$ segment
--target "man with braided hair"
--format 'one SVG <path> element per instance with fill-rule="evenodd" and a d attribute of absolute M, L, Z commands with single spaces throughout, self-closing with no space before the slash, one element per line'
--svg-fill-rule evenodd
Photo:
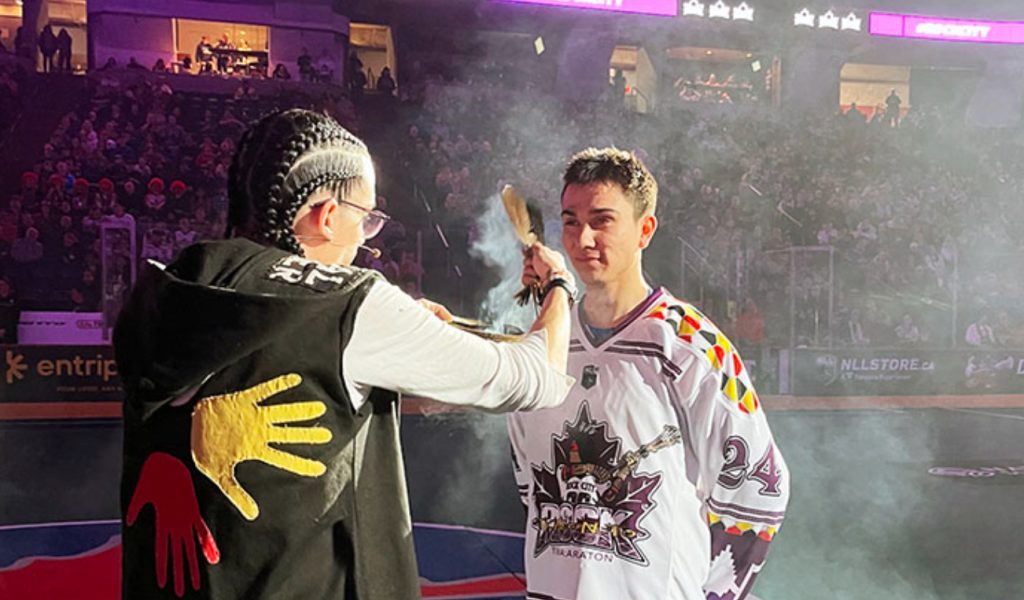
<path fill-rule="evenodd" d="M 519 342 L 499 345 L 447 326 L 443 306 L 417 303 L 373 272 L 349 266 L 362 244 L 379 231 L 387 216 L 375 209 L 374 168 L 364 144 L 328 117 L 299 109 L 266 116 L 242 137 L 230 171 L 228 239 L 191 245 L 169 266 L 148 263 L 114 330 L 117 363 L 127 392 L 122 490 L 124 598 L 339 599 L 390 600 L 420 597 L 398 433 L 397 391 L 496 412 L 557 406 L 572 383 L 564 374 L 568 348 L 568 297 L 564 258 L 539 247 L 530 267 L 551 283 L 532 333 Z"/>

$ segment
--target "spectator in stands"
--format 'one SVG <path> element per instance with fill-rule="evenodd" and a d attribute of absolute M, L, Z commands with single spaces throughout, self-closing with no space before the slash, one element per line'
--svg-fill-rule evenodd
<path fill-rule="evenodd" d="M 156 73 L 166 73 L 167 69 L 166 64 L 163 58 L 158 58 L 152 67 L 152 71 Z"/>
<path fill-rule="evenodd" d="M 31 59 L 32 55 L 32 50 L 29 46 L 27 38 L 29 37 L 24 34 L 23 26 L 19 26 L 16 30 L 14 42 L 14 54 L 23 58 Z"/>
<path fill-rule="evenodd" d="M 855 347 L 865 347 L 870 344 L 870 340 L 867 336 L 862 322 L 860 309 L 852 309 L 846 323 L 845 331 L 847 343 Z"/>
<path fill-rule="evenodd" d="M 916 345 L 924 340 L 922 334 L 909 313 L 904 313 L 900 323 L 895 329 L 897 341 L 900 345 Z"/>
<path fill-rule="evenodd" d="M 55 241 L 55 232 L 57 224 L 56 217 L 51 209 L 51 204 L 44 200 L 38 207 L 38 213 L 35 215 L 27 212 L 23 214 L 23 222 L 25 222 L 25 217 L 29 217 L 34 221 L 26 225 L 36 227 L 39 234 L 39 241 L 45 245 L 49 241 Z"/>
<path fill-rule="evenodd" d="M 1009 348 L 1014 348 L 1018 347 L 1021 340 L 1021 333 L 1024 333 L 1024 324 L 1018 324 L 1016 330 L 1008 312 L 1005 310 L 1000 310 L 997 314 L 993 328 L 998 347 Z"/>
<path fill-rule="evenodd" d="M 22 236 L 13 243 L 11 247 L 11 259 L 23 267 L 36 263 L 42 259 L 44 254 L 43 244 L 39 240 L 40 234 L 39 230 L 34 227 L 28 227 Z"/>
<path fill-rule="evenodd" d="M 255 100 L 258 96 L 256 90 L 248 79 L 243 79 L 239 87 L 235 91 L 233 96 L 236 101 L 245 100 Z"/>
<path fill-rule="evenodd" d="M 17 328 L 20 316 L 20 307 L 13 290 L 10 280 L 5 277 L 0 277 L 0 344 L 17 344 Z"/>
<path fill-rule="evenodd" d="M 170 212 L 164 192 L 165 185 L 162 179 L 158 177 L 153 177 L 148 184 L 148 192 L 144 199 L 145 215 L 156 221 L 162 221 Z"/>
<path fill-rule="evenodd" d="M 991 348 L 997 346 L 997 339 L 994 331 L 992 327 L 989 323 L 988 314 L 982 313 L 978 320 L 969 325 L 966 331 L 964 340 L 969 346 L 981 348 Z"/>
<path fill-rule="evenodd" d="M 44 248 L 44 256 L 48 259 L 59 255 L 63 250 L 66 235 L 70 233 L 74 234 L 75 231 L 73 219 L 70 215 L 62 215 L 57 218 L 57 227 L 48 229 L 45 235 L 43 235 L 43 229 L 40 229 L 40 240 L 43 244 Z"/>
<path fill-rule="evenodd" d="M 195 60 L 200 69 L 200 73 L 208 73 L 212 71 L 213 57 L 213 48 L 208 39 L 204 34 L 195 48 Z"/>
<path fill-rule="evenodd" d="M 303 46 L 301 54 L 297 58 L 297 63 L 299 71 L 300 80 L 306 82 L 313 81 L 315 78 L 315 71 L 313 67 L 313 60 L 307 48 Z"/>
<path fill-rule="evenodd" d="M 111 223 L 123 227 L 131 229 L 135 229 L 135 220 L 133 216 L 127 213 L 123 204 L 119 203 L 115 203 L 112 208 L 112 214 L 108 215 L 104 217 L 104 222 Z"/>
<path fill-rule="evenodd" d="M 723 314 L 724 306 L 715 304 L 730 269 L 727 257 L 744 251 L 754 281 L 762 278 L 763 249 L 813 244 L 822 229 L 836 250 L 836 306 L 861 306 L 863 337 L 877 347 L 895 342 L 892 318 L 910 310 L 897 292 L 914 285 L 916 294 L 945 299 L 956 283 L 954 261 L 959 261 L 960 292 L 1008 287 L 998 295 L 1014 297 L 1011 277 L 992 277 L 990 263 L 978 264 L 979 239 L 998 244 L 1007 257 L 1021 250 L 1013 235 L 979 227 L 992 188 L 976 180 L 985 172 L 986 181 L 1005 180 L 1006 187 L 1019 189 L 1020 158 L 988 141 L 984 147 L 932 111 L 918 111 L 904 122 L 899 138 L 873 128 L 847 128 L 848 119 L 817 120 L 807 115 L 780 115 L 778 119 L 743 119 L 744 127 L 733 127 L 732 117 L 705 115 L 670 126 L 652 115 L 633 122 L 628 114 L 604 120 L 555 103 L 541 93 L 531 93 L 526 103 L 495 76 L 449 85 L 414 65 L 403 71 L 404 80 L 430 81 L 434 89 L 422 107 L 408 106 L 417 135 L 396 132 L 399 159 L 435 208 L 451 193 L 451 213 L 434 211 L 447 233 L 460 233 L 479 214 L 476 200 L 492 192 L 498 175 L 517 181 L 539 172 L 523 156 L 557 152 L 552 139 L 565 146 L 588 142 L 590 134 L 581 130 L 588 120 L 629 145 L 651 144 L 652 155 L 680 176 L 665 185 L 665 194 L 685 212 L 709 215 L 697 223 L 708 232 L 701 243 L 687 239 L 706 254 L 695 261 L 722 274 L 707 277 L 706 312 Z M 182 102 L 189 96 L 161 94 L 150 83 L 99 88 L 94 104 L 72 114 L 56 128 L 38 160 L 37 186 L 14 213 L 0 199 L 0 220 L 5 219 L 10 244 L 32 226 L 55 245 L 55 254 L 43 258 L 47 265 L 59 259 L 61 206 L 70 198 L 79 241 L 86 246 L 97 218 L 80 201 L 100 202 L 104 213 L 112 212 L 112 198 L 104 192 L 103 177 L 115 182 L 117 200 L 126 206 L 126 217 L 144 215 L 145 182 L 156 174 L 169 182 L 179 177 L 197 197 L 204 188 L 214 198 L 225 174 L 224 153 L 213 140 L 226 140 L 229 145 L 250 115 L 249 107 L 207 109 L 205 102 L 196 115 Z M 529 110 L 551 117 L 550 135 L 522 140 L 502 124 L 529 116 Z M 919 139 L 924 128 L 948 147 L 964 147 L 960 162 L 979 174 L 953 177 L 930 139 Z M 196 217 L 194 202 L 185 210 L 194 231 L 220 238 L 224 229 L 216 225 L 223 212 L 206 199 L 203 218 Z M 732 203 L 731 197 L 753 185 L 770 203 Z M 96 198 L 72 194 L 78 176 L 99 182 Z M 846 315 L 822 327 L 851 344 Z M 185 109 L 185 136 L 170 132 L 174 106 Z M 405 242 L 385 240 L 395 223 L 381 233 L 379 242 L 397 257 Z M 698 74 L 687 79 L 691 83 L 729 85 L 729 79 Z M 176 228 L 179 207 L 168 192 L 169 228 Z M 647 140 L 652 130 L 680 133 L 666 136 L 664 147 Z M 827 306 L 819 294 L 807 302 L 823 316 Z M 923 338 L 940 318 L 917 322 Z M 134 193 L 124 193 L 129 176 L 143 182 Z M 4 68 L 0 64 L 0 123 L 3 114 Z M 766 335 L 773 339 L 774 301 L 763 301 L 773 309 Z M 868 298 L 890 298 L 871 311 Z M 752 204 L 783 207 L 762 214 Z M 152 126 L 142 126 L 150 112 L 159 113 Z M 23 297 L 33 295 L 32 287 L 19 282 Z M 999 214 L 1013 215 L 1012 203 L 1005 204 Z M 785 269 L 774 277 L 789 282 Z M 794 224 L 781 210 L 800 220 Z M 211 143 L 195 144 L 206 135 Z"/>
<path fill-rule="evenodd" d="M 817 241 L 819 245 L 826 246 L 832 245 L 840 236 L 838 229 L 830 222 L 828 222 L 820 229 L 817 235 Z"/>
<path fill-rule="evenodd" d="M 191 195 L 188 213 L 189 216 L 193 215 L 197 209 L 201 208 L 205 211 L 209 212 L 213 205 L 213 200 L 207 192 L 207 188 L 201 186 L 197 186 L 190 191 Z M 218 194 L 213 194 L 216 196 L 224 192 L 217 190 Z"/>
<path fill-rule="evenodd" d="M 118 63 L 114 57 L 108 57 L 103 66 L 98 69 L 100 71 L 108 71 L 116 69 L 118 67 Z"/>
<path fill-rule="evenodd" d="M 58 60 L 57 69 L 62 72 L 68 73 L 72 72 L 72 48 L 73 40 L 66 28 L 62 28 L 56 38 L 56 48 Z"/>
<path fill-rule="evenodd" d="M 234 135 L 238 135 L 245 126 L 243 122 L 236 117 L 230 109 L 225 109 L 223 115 L 218 124 L 221 129 L 227 129 Z M 230 156 L 230 150 L 232 145 L 228 137 L 220 145 L 221 155 Z M 225 151 L 225 145 L 229 148 Z"/>
<path fill-rule="evenodd" d="M 87 268 L 81 271 L 80 281 L 75 284 L 71 289 L 70 295 L 72 304 L 72 310 L 78 312 L 96 312 L 100 310 L 101 291 L 100 286 L 97 280 L 96 272 L 92 269 Z"/>
<path fill-rule="evenodd" d="M 51 24 L 47 24 L 43 28 L 38 38 L 37 44 L 43 57 L 43 73 L 51 73 L 54 69 L 54 56 L 57 51 L 57 37 L 54 35 Z"/>
<path fill-rule="evenodd" d="M 349 72 L 348 76 L 350 95 L 354 102 L 358 103 L 361 99 L 363 95 L 363 92 L 368 82 L 367 76 L 362 69 L 358 69 Z M 356 61 L 361 65 L 362 63 L 356 57 Z M 350 65 L 355 63 L 350 61 Z"/>
<path fill-rule="evenodd" d="M 68 229 L 62 232 L 62 246 L 60 256 L 60 266 L 58 276 L 60 281 L 67 282 L 80 274 L 82 259 L 82 252 L 77 235 L 72 230 Z"/>
<path fill-rule="evenodd" d="M 898 127 L 900 119 L 900 108 L 902 101 L 897 94 L 895 89 L 892 89 L 890 94 L 886 99 L 886 118 L 890 127 Z"/>
<path fill-rule="evenodd" d="M 421 264 L 417 261 L 415 252 L 408 250 L 403 250 L 401 256 L 401 261 L 399 265 L 399 278 L 402 279 L 412 278 L 416 281 L 418 290 L 424 274 L 424 270 Z"/>
<path fill-rule="evenodd" d="M 317 67 L 318 77 L 321 82 L 329 82 L 333 80 L 335 68 L 335 61 L 330 56 L 328 49 L 324 48 L 317 62 Z"/>
<path fill-rule="evenodd" d="M 863 112 L 859 108 L 856 103 L 857 102 L 852 102 L 846 114 L 847 118 L 853 122 L 861 124 L 866 122 L 866 118 Z"/>
<path fill-rule="evenodd" d="M 191 214 L 190 225 L 197 233 L 199 239 L 211 239 L 223 237 L 224 230 L 216 226 L 215 219 L 207 218 L 210 213 L 205 206 L 197 206 Z"/>
<path fill-rule="evenodd" d="M 87 178 L 81 177 L 76 177 L 74 181 L 72 189 L 72 201 L 75 206 L 84 207 L 88 202 L 90 190 L 90 184 Z"/>
<path fill-rule="evenodd" d="M 226 73 L 229 65 L 229 55 L 224 52 L 215 52 L 216 57 L 217 71 L 221 73 Z M 233 45 L 231 44 L 229 34 L 228 32 L 224 32 L 217 45 L 216 49 L 220 51 L 234 49 Z"/>
<path fill-rule="evenodd" d="M 148 70 L 137 61 L 136 57 L 133 56 L 129 58 L 129 62 L 126 66 L 127 68 L 137 70 Z"/>
<path fill-rule="evenodd" d="M 136 180 L 132 179 L 126 179 L 122 185 L 122 192 L 119 198 L 114 200 L 119 203 L 124 207 L 129 207 L 134 211 L 142 210 L 143 202 L 143 196 L 138 188 Z M 114 202 L 104 206 L 104 211 L 113 210 Z"/>
<path fill-rule="evenodd" d="M 104 218 L 102 209 L 99 204 L 93 204 L 90 208 L 88 214 L 83 217 L 81 223 L 82 232 L 90 239 L 94 239 L 100 236 L 100 229 Z"/>
<path fill-rule="evenodd" d="M 357 53 L 354 51 L 349 54 L 348 63 L 348 72 L 353 73 L 357 71 L 363 71 L 364 67 L 364 64 L 359 57 Z"/>
<path fill-rule="evenodd" d="M 32 212 L 26 211 L 21 211 L 18 226 L 18 236 L 23 236 L 29 228 L 35 227 L 35 217 Z M 42 210 L 42 204 L 40 204 L 39 209 Z"/>
<path fill-rule="evenodd" d="M 142 259 L 152 259 L 163 264 L 169 263 L 173 257 L 174 251 L 174 247 L 172 237 L 162 222 L 155 224 L 144 233 L 141 254 Z"/>
<path fill-rule="evenodd" d="M 198 241 L 199 241 L 199 233 L 192 228 L 189 218 L 184 217 L 179 220 L 178 228 L 174 231 L 174 241 L 173 243 L 175 255 L 186 247 Z"/>
<path fill-rule="evenodd" d="M 627 85 L 626 79 L 622 69 L 615 69 L 611 84 L 611 98 L 613 102 L 621 102 L 624 96 Z"/>
<path fill-rule="evenodd" d="M 19 225 L 21 220 L 22 208 L 22 200 L 20 196 L 13 196 L 6 207 L 0 209 L 0 242 L 5 243 L 8 245 L 14 242 L 17 238 Z"/>
<path fill-rule="evenodd" d="M 743 308 L 736 320 L 735 327 L 735 335 L 739 342 L 746 348 L 751 356 L 757 355 L 764 342 L 764 319 L 758 307 L 752 298 L 748 298 L 744 303 Z"/>
<path fill-rule="evenodd" d="M 884 104 L 878 103 L 875 107 L 870 119 L 869 119 L 868 123 L 874 125 L 881 125 L 885 123 L 886 115 L 886 110 Z"/>
<path fill-rule="evenodd" d="M 856 229 L 852 234 L 854 238 L 863 239 L 870 241 L 875 241 L 878 237 L 876 228 L 866 218 L 861 220 Z"/>
<path fill-rule="evenodd" d="M 377 90 L 388 97 L 392 97 L 397 86 L 391 74 L 391 71 L 389 67 L 384 67 L 377 82 Z"/>
<path fill-rule="evenodd" d="M 58 196 L 63 193 L 65 182 L 65 175 L 67 175 L 67 167 L 65 162 L 62 161 L 57 163 L 57 173 L 53 173 L 48 177 L 46 186 L 43 191 L 44 195 L 47 199 L 51 199 L 51 194 L 57 194 Z"/>
<path fill-rule="evenodd" d="M 33 171 L 25 171 L 21 177 L 21 187 L 20 194 L 22 199 L 34 202 L 38 191 L 39 175 Z"/>
<path fill-rule="evenodd" d="M 180 215 L 190 214 L 192 210 L 193 195 L 186 184 L 181 179 L 177 179 L 171 182 L 170 188 L 169 209 L 176 214 L 182 214 Z"/>
<path fill-rule="evenodd" d="M 274 69 L 272 74 L 272 78 L 276 80 L 290 80 L 291 76 L 289 71 L 284 63 L 277 63 Z"/>

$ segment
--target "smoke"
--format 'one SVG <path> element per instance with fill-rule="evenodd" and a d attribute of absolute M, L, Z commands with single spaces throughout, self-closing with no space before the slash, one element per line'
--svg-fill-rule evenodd
<path fill-rule="evenodd" d="M 981 305 L 994 315 L 1020 297 L 1021 247 L 1012 225 L 1022 220 L 1019 175 L 1024 149 L 1019 138 L 1005 134 L 982 142 L 961 130 L 965 110 L 931 117 L 931 106 L 966 104 L 952 101 L 975 92 L 973 81 L 915 72 L 915 112 L 897 131 L 884 127 L 855 129 L 837 121 L 742 106 L 702 106 L 640 118 L 597 100 L 569 112 L 543 94 L 511 88 L 478 103 L 487 110 L 465 110 L 462 117 L 486 114 L 488 121 L 473 131 L 484 132 L 494 143 L 493 173 L 473 175 L 509 181 L 542 206 L 549 220 L 558 215 L 559 170 L 571 153 L 589 145 L 648 150 L 648 165 L 659 181 L 662 227 L 655 240 L 686 236 L 715 269 L 697 269 L 684 290 L 669 282 L 670 291 L 691 298 L 716 320 L 724 321 L 723 298 L 733 296 L 735 277 L 712 281 L 708 272 L 735 274 L 728 243 L 737 238 L 765 279 L 745 284 L 764 312 L 768 337 L 788 343 L 789 319 L 795 318 L 797 336 L 815 323 L 816 312 L 789 314 L 788 256 L 776 273 L 760 253 L 772 248 L 816 244 L 818 229 L 829 222 L 846 229 L 837 254 L 835 323 L 823 323 L 816 343 L 840 342 L 848 310 L 891 312 L 894 319 L 907 310 L 933 326 L 932 345 L 948 344 L 953 273 L 949 258 L 958 255 L 960 306 Z M 949 412 L 920 410 L 770 413 L 768 417 L 793 476 L 791 508 L 754 593 L 765 599 L 918 600 L 1020 597 L 1021 579 L 1010 562 L 1023 554 L 1022 543 L 1009 529 L 1021 497 L 1019 489 L 1004 485 L 1001 495 L 927 475 L 930 466 L 959 464 L 964 459 L 1004 458 L 1016 439 L 1009 420 L 997 436 L 986 423 L 971 424 Z M 452 507 L 458 523 L 518 528 L 494 508 L 509 504 L 511 473 L 501 418 L 443 416 L 428 420 L 471 448 L 443 457 L 454 477 L 433 500 Z M 484 262 L 498 280 L 481 305 L 481 317 L 499 326 L 529 326 L 534 309 L 517 307 L 512 298 L 520 286 L 521 252 L 496 193 L 480 205 L 473 256 Z M 809 292 L 829 270 L 827 260 L 798 263 L 797 292 Z M 807 59 L 808 73 L 786 89 L 787 97 L 811 96 L 818 84 L 820 63 Z M 887 248 L 852 238 L 861 219 L 879 232 Z M 892 338 L 894 323 L 880 320 L 877 335 Z M 961 307 L 959 342 L 972 312 Z M 851 382 L 843 391 L 853 397 L 866 392 Z M 775 210 L 777 205 L 798 216 L 799 225 Z M 827 307 L 826 294 L 803 304 Z M 920 301 L 902 303 L 909 297 L 935 299 L 932 306 Z M 744 193 L 741 182 L 759 190 L 755 197 Z M 557 241 L 556 227 L 547 228 L 547 242 Z"/>
<path fill-rule="evenodd" d="M 492 528 L 521 532 L 523 528 L 523 511 L 515 488 L 504 417 L 480 414 L 451 413 L 435 415 L 416 422 L 414 431 L 405 431 L 405 449 L 410 466 L 418 465 L 422 468 L 408 468 L 415 520 Z M 443 465 L 443 474 L 425 465 Z"/>
<path fill-rule="evenodd" d="M 514 327 L 524 331 L 527 330 L 535 314 L 535 307 L 517 305 L 514 296 L 521 287 L 522 259 L 522 245 L 516 237 L 499 196 L 494 194 L 485 203 L 484 212 L 477 221 L 478 239 L 474 241 L 470 249 L 471 256 L 480 259 L 499 276 L 500 282 L 488 291 L 480 312 L 482 320 L 489 323 L 498 331 L 504 331 L 506 327 Z"/>
<path fill-rule="evenodd" d="M 923 505 L 919 490 L 926 470 L 930 435 L 911 414 L 900 411 L 868 411 L 860 412 L 794 413 L 770 413 L 769 421 L 792 475 L 792 494 L 786 519 L 767 559 L 766 573 L 759 579 L 758 592 L 764 598 L 869 600 L 874 598 L 936 600 L 924 558 L 908 533 L 920 516 Z"/>

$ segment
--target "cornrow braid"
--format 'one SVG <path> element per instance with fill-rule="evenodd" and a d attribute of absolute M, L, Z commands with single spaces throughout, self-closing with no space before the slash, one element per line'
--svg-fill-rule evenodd
<path fill-rule="evenodd" d="M 265 116 L 242 136 L 230 167 L 228 184 L 229 206 L 227 236 L 243 233 L 257 241 L 302 256 L 303 252 L 293 230 L 296 214 L 312 194 L 326 186 L 336 190 L 344 189 L 344 184 L 368 177 L 369 154 L 365 144 L 328 116 L 303 109 L 292 109 Z"/>

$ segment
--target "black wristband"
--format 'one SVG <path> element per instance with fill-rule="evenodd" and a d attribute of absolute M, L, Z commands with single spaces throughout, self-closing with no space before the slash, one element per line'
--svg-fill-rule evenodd
<path fill-rule="evenodd" d="M 574 307 L 575 301 L 575 296 L 577 291 L 575 285 L 567 279 L 562 277 L 555 277 L 550 279 L 544 287 L 541 294 L 541 304 L 542 304 L 550 292 L 556 287 L 560 287 L 566 291 L 570 308 Z"/>

